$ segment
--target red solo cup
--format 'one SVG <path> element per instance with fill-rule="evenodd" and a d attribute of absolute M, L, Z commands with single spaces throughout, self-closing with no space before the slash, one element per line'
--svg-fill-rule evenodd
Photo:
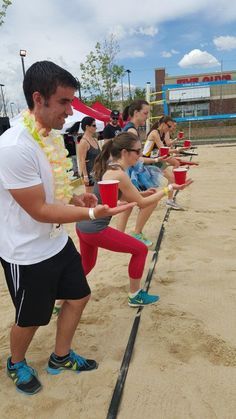
<path fill-rule="evenodd" d="M 184 147 L 191 147 L 191 141 L 189 140 L 185 140 L 184 143 Z"/>
<path fill-rule="evenodd" d="M 182 139 L 184 136 L 184 132 L 183 131 L 179 131 L 178 134 L 178 139 Z"/>
<path fill-rule="evenodd" d="M 104 180 L 98 182 L 100 195 L 101 197 L 102 202 L 105 206 L 106 203 L 110 207 L 112 208 L 117 206 L 118 194 L 118 187 L 119 181 L 117 180 Z"/>
<path fill-rule="evenodd" d="M 182 168 L 178 168 L 174 169 L 173 170 L 175 181 L 175 183 L 181 185 L 185 183 L 186 181 L 187 170 L 188 169 L 180 167 Z"/>
<path fill-rule="evenodd" d="M 169 151 L 169 147 L 160 147 L 159 151 L 159 155 L 161 156 L 165 156 L 168 155 Z"/>

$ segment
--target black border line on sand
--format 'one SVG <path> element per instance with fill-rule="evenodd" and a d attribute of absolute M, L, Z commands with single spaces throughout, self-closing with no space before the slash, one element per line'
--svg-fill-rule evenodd
<path fill-rule="evenodd" d="M 106 419 L 116 419 L 118 412 L 128 371 L 138 330 L 140 322 L 141 316 L 142 311 L 144 307 L 139 307 L 135 316 L 128 341 L 123 358 L 119 373 L 113 393 L 111 401 L 109 407 Z M 161 227 L 158 236 L 154 251 L 144 285 L 144 289 L 148 291 L 150 286 L 156 264 L 157 262 L 161 244 L 164 235 L 166 223 L 168 222 L 171 210 L 171 208 L 168 208 L 163 219 Z M 176 191 L 175 196 L 177 195 L 179 191 Z M 190 157 L 190 161 L 193 159 Z"/>
<path fill-rule="evenodd" d="M 117 416 L 119 407 L 123 392 L 123 390 L 130 363 L 137 334 L 140 322 L 141 314 L 144 307 L 139 307 L 136 314 L 132 327 L 122 362 L 116 384 L 114 389 L 113 394 L 108 411 L 107 419 L 115 419 Z M 164 217 L 155 247 L 145 282 L 144 288 L 147 292 L 149 289 L 153 274 L 158 258 L 159 251 L 164 234 L 165 230 L 165 226 L 168 221 L 171 210 L 172 209 L 168 208 Z"/>

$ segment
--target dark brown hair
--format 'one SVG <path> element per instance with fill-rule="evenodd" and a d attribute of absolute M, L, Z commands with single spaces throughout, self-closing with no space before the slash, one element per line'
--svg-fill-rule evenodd
<path fill-rule="evenodd" d="M 170 116 L 162 116 L 158 121 L 153 124 L 150 130 L 147 135 L 147 138 L 149 134 L 154 130 L 158 129 L 158 128 L 162 123 L 175 122 Z"/>
<path fill-rule="evenodd" d="M 122 150 L 127 150 L 131 149 L 136 142 L 140 141 L 138 137 L 134 134 L 129 132 L 122 132 L 115 137 L 111 140 L 107 141 L 104 145 L 100 154 L 96 158 L 93 170 L 94 170 L 94 176 L 97 181 L 101 180 L 108 167 L 108 162 L 111 156 L 116 160 L 120 158 Z"/>
<path fill-rule="evenodd" d="M 132 101 L 130 105 L 126 106 L 123 112 L 122 116 L 124 121 L 128 120 L 128 117 L 133 117 L 135 111 L 140 111 L 144 105 L 149 105 L 149 104 L 146 100 L 140 99 L 138 100 Z"/>
<path fill-rule="evenodd" d="M 54 63 L 49 61 L 41 61 L 33 64 L 26 72 L 23 83 L 23 89 L 27 104 L 30 110 L 34 109 L 33 94 L 36 90 L 47 100 L 55 93 L 58 86 L 69 87 L 74 88 L 76 91 L 78 88 L 78 83 L 76 79 L 66 70 L 60 67 Z"/>

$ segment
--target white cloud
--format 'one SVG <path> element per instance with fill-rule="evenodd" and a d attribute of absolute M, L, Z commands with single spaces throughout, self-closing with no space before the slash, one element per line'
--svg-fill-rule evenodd
<path fill-rule="evenodd" d="M 213 22 L 213 16 L 217 22 L 228 22 L 236 20 L 236 3 L 223 0 L 207 0 L 207 7 L 205 0 L 177 0 L 169 0 L 168 4 L 154 0 L 146 0 L 145 4 L 136 0 L 120 0 L 116 8 L 112 6 L 110 0 L 59 0 L 55 1 L 41 0 L 15 0 L 7 10 L 7 14 L 4 25 L 0 27 L 1 50 L 0 71 L 0 83 L 5 84 L 6 95 L 9 101 L 15 102 L 22 97 L 22 72 L 19 52 L 20 48 L 28 50 L 25 62 L 26 69 L 37 60 L 49 59 L 64 66 L 76 76 L 80 77 L 80 64 L 94 47 L 97 41 L 102 41 L 110 33 L 116 33 L 121 49 L 120 57 L 149 57 L 149 64 L 153 60 L 150 66 L 154 66 L 156 47 L 154 43 L 155 36 L 161 32 L 160 28 L 167 24 L 167 30 L 171 30 L 171 25 L 180 19 L 193 19 L 194 14 L 201 14 L 201 19 L 197 33 L 201 33 L 201 25 L 209 21 Z M 173 37 L 181 37 L 181 33 L 174 33 Z M 171 55 L 175 54 L 174 50 L 167 50 Z M 162 46 L 164 50 L 169 46 Z"/>
<path fill-rule="evenodd" d="M 161 56 L 165 58 L 170 58 L 172 56 L 171 52 L 166 51 L 162 51 Z"/>
<path fill-rule="evenodd" d="M 180 53 L 179 52 L 173 49 L 169 50 L 171 51 L 162 51 L 161 56 L 165 58 L 169 58 L 176 54 Z"/>
<path fill-rule="evenodd" d="M 158 29 L 156 27 L 152 26 L 147 26 L 149 27 L 140 27 L 135 29 L 131 29 L 130 32 L 131 35 L 135 34 L 140 35 L 150 36 L 153 37 L 158 33 Z"/>
<path fill-rule="evenodd" d="M 133 49 L 135 50 L 126 51 L 123 55 L 122 53 L 122 58 L 137 58 L 144 57 L 145 55 L 144 51 L 136 49 L 137 50 Z"/>
<path fill-rule="evenodd" d="M 111 35 L 113 34 L 116 38 L 118 40 L 120 40 L 126 37 L 127 36 L 127 32 L 124 27 L 120 25 L 116 25 L 115 27 L 111 28 L 112 29 L 108 31 L 108 34 Z"/>
<path fill-rule="evenodd" d="M 236 48 L 236 37 L 234 36 L 220 36 L 213 39 L 213 43 L 214 43 L 218 50 L 228 50 L 228 51 Z"/>
<path fill-rule="evenodd" d="M 219 61 L 212 55 L 206 51 L 202 51 L 198 49 L 194 49 L 187 54 L 185 54 L 183 58 L 179 61 L 178 65 L 183 68 L 191 67 L 195 67 L 206 68 L 218 66 L 220 65 Z"/>

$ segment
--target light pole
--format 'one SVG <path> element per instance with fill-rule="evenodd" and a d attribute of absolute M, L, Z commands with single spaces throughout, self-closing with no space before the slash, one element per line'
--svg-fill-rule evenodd
<path fill-rule="evenodd" d="M 82 101 L 81 90 L 81 84 L 79 80 L 77 78 L 78 83 L 78 87 L 79 97 L 80 101 Z"/>
<path fill-rule="evenodd" d="M 128 77 L 128 81 L 129 95 L 130 100 L 132 100 L 131 90 L 130 83 L 130 76 L 131 70 L 128 69 L 124 71 L 128 72 L 127 73 Z"/>
<path fill-rule="evenodd" d="M 10 105 L 11 115 L 13 119 L 14 115 L 12 105 L 16 104 L 13 102 L 11 102 Z"/>
<path fill-rule="evenodd" d="M 123 107 L 124 100 L 124 96 L 123 81 L 123 76 L 121 76 L 121 95 L 122 107 Z"/>
<path fill-rule="evenodd" d="M 20 50 L 20 54 L 19 52 L 21 59 L 22 65 L 23 77 L 25 77 L 25 72 L 24 59 L 26 56 L 26 50 Z"/>
<path fill-rule="evenodd" d="M 4 116 L 8 116 L 7 115 L 5 100 L 3 90 L 4 85 L 5 86 L 4 84 L 0 84 L 1 90 L 2 99 L 3 105 Z"/>

